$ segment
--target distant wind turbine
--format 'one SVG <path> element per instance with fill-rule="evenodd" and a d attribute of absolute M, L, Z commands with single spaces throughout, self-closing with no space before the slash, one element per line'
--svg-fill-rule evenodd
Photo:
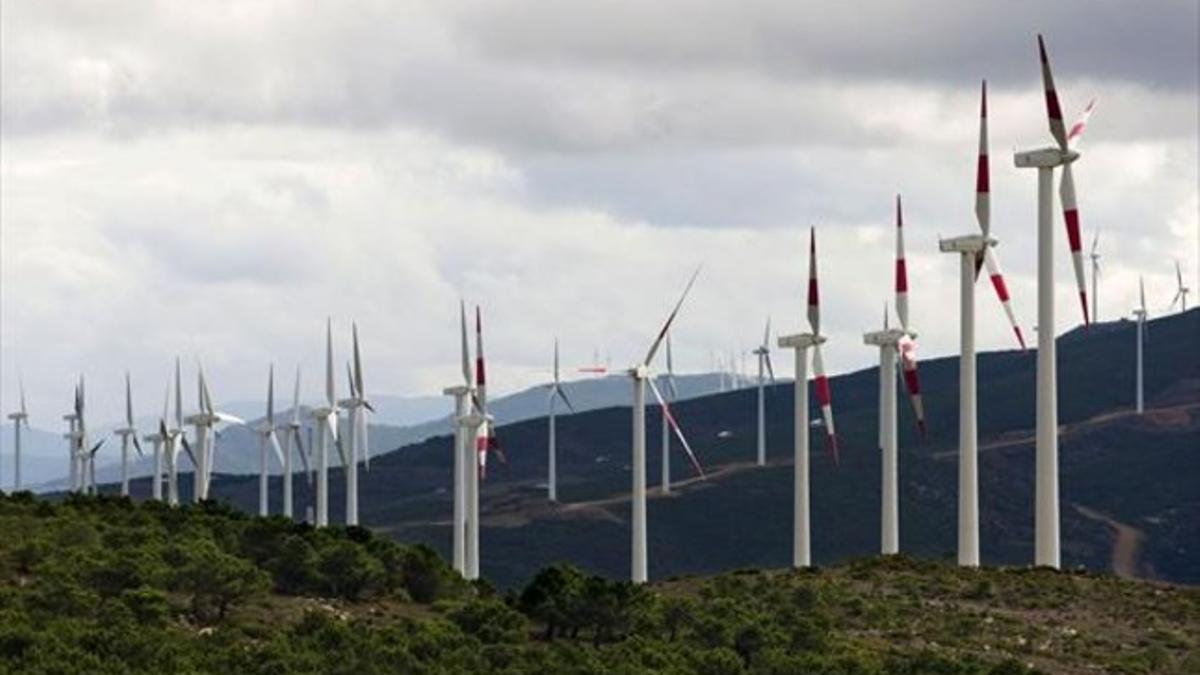
<path fill-rule="evenodd" d="M 21 466 L 21 443 L 22 439 L 21 430 L 23 426 L 26 430 L 30 430 L 29 418 L 23 381 L 19 381 L 19 409 L 7 416 L 13 422 L 14 432 L 13 477 L 13 492 L 20 491 L 22 487 Z"/>
<path fill-rule="evenodd" d="M 661 492 L 669 495 L 671 487 L 670 452 L 670 446 L 671 428 L 664 409 L 662 416 L 661 431 L 662 435 L 661 446 Z M 664 395 L 668 403 L 673 403 L 679 399 L 679 395 L 674 376 L 671 332 L 667 332 L 665 340 L 665 349 L 666 371 L 663 377 L 665 388 Z"/>
<path fill-rule="evenodd" d="M 215 456 L 217 435 L 215 427 L 218 423 L 245 424 L 239 417 L 216 411 L 202 365 L 198 365 L 198 411 L 183 421 L 195 428 L 195 440 L 196 446 L 193 450 L 192 458 L 196 469 L 193 479 L 194 492 L 193 497 L 194 502 L 198 503 L 209 498 L 211 479 L 215 466 Z"/>
<path fill-rule="evenodd" d="M 128 370 L 125 375 L 125 426 L 114 430 L 115 434 L 121 437 L 121 496 L 128 496 L 130 479 L 129 468 L 129 446 L 131 441 L 136 450 L 139 457 L 144 456 L 134 424 L 130 375 Z"/>
<path fill-rule="evenodd" d="M 269 485 L 270 479 L 269 456 L 268 447 L 272 450 L 282 466 L 286 463 L 276 435 L 276 428 L 274 410 L 274 376 L 273 363 L 269 367 L 267 395 L 266 414 L 256 431 L 259 436 L 259 515 L 264 517 L 269 515 Z"/>
<path fill-rule="evenodd" d="M 473 374 L 471 368 L 465 309 L 465 304 L 460 300 L 461 364 L 462 383 L 443 389 L 443 394 L 454 397 L 455 403 L 453 444 L 452 448 L 453 490 L 452 564 L 454 569 L 465 577 L 466 571 L 465 557 L 466 539 L 466 493 L 467 473 L 470 469 L 470 463 L 467 439 L 471 429 L 468 427 Z"/>
<path fill-rule="evenodd" d="M 293 402 L 290 419 L 287 424 L 282 446 L 283 460 L 283 515 L 289 519 L 294 517 L 294 466 L 292 460 L 293 453 L 292 446 L 294 442 L 296 453 L 300 456 L 303 466 L 304 474 L 307 479 L 311 476 L 308 457 L 303 440 L 302 431 L 303 427 L 300 417 L 300 399 L 301 367 L 297 365 L 295 376 Z M 308 494 L 310 499 L 312 494 L 311 489 Z"/>
<path fill-rule="evenodd" d="M 329 488 L 328 478 L 329 462 L 329 444 L 338 445 L 338 418 L 339 412 L 336 395 L 334 378 L 331 319 L 327 319 L 325 398 L 325 406 L 312 410 L 311 417 L 316 421 L 316 469 L 317 475 L 315 521 L 316 527 L 325 527 L 329 525 L 328 516 Z"/>
<path fill-rule="evenodd" d="M 1092 306 L 1091 319 L 1094 322 L 1099 321 L 1098 302 L 1098 278 L 1101 272 L 1101 267 L 1099 262 L 1101 255 L 1098 251 L 1098 246 L 1100 233 L 1098 229 L 1094 235 L 1090 250 L 1089 257 L 1091 265 Z"/>
<path fill-rule="evenodd" d="M 1190 291 L 1188 287 L 1184 285 L 1183 277 L 1180 265 L 1177 259 L 1175 262 L 1177 277 L 1177 292 L 1168 309 L 1173 309 L 1178 302 L 1181 311 L 1187 311 L 1187 296 Z"/>
<path fill-rule="evenodd" d="M 547 489 L 549 502 L 557 502 L 557 462 L 556 439 L 556 404 L 560 398 L 571 412 L 575 412 L 574 408 L 561 385 L 560 376 L 559 342 L 555 339 L 554 346 L 553 369 L 553 380 L 549 388 L 547 402 L 549 411 L 548 416 L 548 480 Z"/>
<path fill-rule="evenodd" d="M 1132 312 L 1137 317 L 1136 330 L 1136 411 L 1139 415 L 1144 413 L 1144 379 L 1143 356 L 1143 347 L 1145 336 L 1145 324 L 1147 317 L 1144 286 L 1144 280 L 1139 276 L 1139 307 Z"/>
<path fill-rule="evenodd" d="M 342 459 L 346 482 L 346 525 L 359 525 L 359 507 L 358 464 L 360 460 L 365 461 L 367 468 L 370 460 L 368 436 L 367 412 L 375 412 L 365 394 L 363 370 L 356 323 L 352 323 L 352 366 L 348 365 L 348 385 L 350 394 L 349 398 L 341 400 L 339 405 L 348 411 L 349 435 L 349 445 Z"/>
<path fill-rule="evenodd" d="M 771 383 L 775 384 L 775 377 L 770 358 L 770 332 L 771 322 L 768 316 L 762 342 L 753 352 L 757 358 L 757 466 L 764 466 L 766 461 L 765 397 L 765 390 L 764 367 L 769 374 Z"/>

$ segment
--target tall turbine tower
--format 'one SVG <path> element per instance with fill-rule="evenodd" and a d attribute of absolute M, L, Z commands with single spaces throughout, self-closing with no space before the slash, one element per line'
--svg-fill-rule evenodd
<path fill-rule="evenodd" d="M 1136 411 L 1139 415 L 1144 413 L 1144 379 L 1143 356 L 1143 347 L 1145 335 L 1145 324 L 1147 316 L 1144 287 L 1144 280 L 1139 276 L 1139 296 L 1140 306 L 1132 312 L 1137 318 L 1136 328 L 1137 332 L 1136 339 Z"/>
<path fill-rule="evenodd" d="M 164 405 L 162 415 L 159 419 L 159 425 L 154 433 L 142 436 L 142 440 L 151 444 L 152 453 L 151 500 L 162 501 L 163 497 L 164 459 L 163 447 L 167 437 L 163 432 L 168 413 L 170 394 L 170 382 L 169 379 L 164 397 Z"/>
<path fill-rule="evenodd" d="M 880 347 L 880 399 L 879 422 L 882 461 L 881 552 L 886 555 L 899 553 L 899 521 L 897 416 L 895 376 L 897 355 L 901 356 L 901 367 L 904 381 L 913 405 L 918 430 L 923 434 L 925 430 L 923 407 L 919 385 L 914 339 L 917 335 L 908 326 L 907 275 L 904 249 L 903 224 L 900 196 L 896 198 L 897 238 L 895 280 L 895 304 L 901 326 L 897 329 L 888 327 L 886 310 L 883 330 L 864 335 L 865 344 Z"/>
<path fill-rule="evenodd" d="M 77 491 L 81 489 L 82 483 L 80 479 L 80 458 L 81 454 L 78 448 L 79 444 L 78 425 L 80 405 L 80 395 L 78 385 L 73 389 L 73 405 L 72 412 L 63 415 L 62 420 L 68 423 L 68 430 L 62 437 L 67 441 L 69 461 L 69 482 L 71 491 Z"/>
<path fill-rule="evenodd" d="M 648 579 L 646 513 L 645 390 L 647 383 L 658 400 L 668 424 L 672 427 L 696 469 L 702 477 L 703 472 L 683 434 L 670 413 L 669 408 L 650 375 L 650 366 L 657 351 L 664 340 L 699 272 L 698 268 L 690 278 L 680 298 L 648 351 L 644 360 L 628 371 L 633 384 L 632 491 L 632 513 L 631 580 L 635 583 L 645 583 Z"/>
<path fill-rule="evenodd" d="M 809 449 L 808 348 L 814 349 L 814 387 L 823 418 L 828 446 L 836 463 L 838 459 L 838 449 L 832 411 L 831 393 L 820 349 L 826 338 L 820 334 L 820 318 L 815 233 L 815 228 L 810 230 L 809 275 L 807 293 L 807 317 L 811 332 L 782 336 L 778 340 L 778 347 L 794 349 L 795 353 L 794 418 L 793 568 L 811 567 Z"/>
<path fill-rule="evenodd" d="M 557 400 L 561 400 L 573 414 L 574 409 L 561 385 L 560 378 L 559 343 L 555 338 L 554 347 L 553 372 L 553 380 L 549 388 L 547 403 L 549 408 L 548 417 L 548 478 L 547 489 L 549 502 L 557 502 L 557 471 L 556 432 L 556 408 Z"/>
<path fill-rule="evenodd" d="M 1038 168 L 1038 317 L 1035 508 L 1035 565 L 1060 568 L 1058 473 L 1058 426 L 1055 327 L 1053 243 L 1053 174 L 1056 167 L 1062 166 L 1060 194 L 1085 325 L 1089 323 L 1087 299 L 1083 276 L 1079 218 L 1071 165 L 1081 156 L 1071 145 L 1081 137 L 1094 104 L 1089 102 L 1082 119 L 1066 130 L 1043 39 L 1039 34 L 1038 45 L 1050 130 L 1056 145 L 1014 154 L 1016 168 Z"/>
<path fill-rule="evenodd" d="M 976 352 L 975 347 L 975 280 L 982 263 L 986 260 L 993 285 L 1011 321 L 1012 313 L 1005 283 L 992 249 L 997 243 L 990 235 L 990 179 L 987 126 L 986 81 L 981 90 L 980 127 L 976 179 L 975 214 L 981 233 L 939 241 L 940 251 L 960 255 L 960 326 L 959 429 L 958 542 L 958 564 L 975 568 L 980 564 L 978 502 Z M 1014 330 L 1023 348 L 1021 332 L 1014 322 Z"/>
<path fill-rule="evenodd" d="M 165 422 L 160 424 L 160 432 L 164 437 L 164 451 L 167 462 L 167 481 L 168 503 L 173 506 L 179 504 L 178 476 L 179 462 L 179 454 L 182 449 L 188 455 L 193 467 L 198 466 L 198 461 L 187 440 L 184 430 L 184 419 L 182 413 L 182 380 L 180 359 L 176 356 L 174 374 L 174 393 L 175 411 L 172 427 L 167 428 Z M 167 409 L 164 405 L 164 417 L 167 417 Z"/>
<path fill-rule="evenodd" d="M 1099 321 L 1098 304 L 1098 277 L 1101 271 L 1099 261 L 1101 256 L 1098 251 L 1099 229 L 1094 235 L 1090 250 L 1089 257 L 1091 265 L 1092 308 L 1091 315 L 1091 320 L 1095 322 Z"/>
<path fill-rule="evenodd" d="M 338 444 L 338 410 L 334 379 L 331 319 L 327 319 L 326 366 L 325 391 L 326 405 L 310 412 L 316 423 L 316 469 L 317 475 L 315 521 L 317 527 L 328 527 L 328 513 L 329 491 L 328 487 L 329 451 L 329 443 Z"/>
<path fill-rule="evenodd" d="M 348 383 L 350 394 L 349 398 L 340 401 L 339 405 L 348 411 L 349 433 L 349 447 L 342 458 L 346 482 L 346 525 L 359 525 L 358 491 L 358 464 L 361 459 L 369 466 L 368 427 L 366 413 L 375 411 L 365 395 L 362 363 L 358 339 L 357 324 L 352 322 L 352 343 L 353 365 L 348 368 Z"/>
<path fill-rule="evenodd" d="M 270 475 L 268 447 L 273 451 L 281 465 L 286 464 L 276 434 L 276 428 L 274 412 L 274 388 L 273 363 L 269 367 L 266 414 L 256 431 L 259 437 L 259 515 L 264 517 L 269 514 L 269 487 Z"/>
<path fill-rule="evenodd" d="M 13 492 L 20 491 L 22 487 L 21 468 L 21 428 L 29 429 L 28 416 L 25 393 L 22 380 L 19 384 L 19 409 L 7 416 L 13 422 L 14 434 L 13 477 Z"/>
<path fill-rule="evenodd" d="M 469 433 L 469 415 L 471 411 L 472 379 L 465 309 L 465 304 L 460 300 L 461 364 L 462 383 L 443 389 L 443 394 L 455 398 L 455 411 L 452 422 L 454 427 L 452 453 L 453 481 L 453 519 L 452 564 L 454 569 L 465 577 L 466 573 L 465 553 L 466 543 L 466 485 L 470 462 L 467 456 L 469 451 L 466 438 L 474 438 Z"/>
<path fill-rule="evenodd" d="M 246 424 L 240 418 L 216 410 L 209 389 L 202 365 L 198 365 L 198 411 L 183 421 L 194 426 L 196 447 L 193 452 L 192 457 L 196 470 L 194 477 L 194 490 L 193 499 L 195 503 L 208 499 L 212 476 L 215 467 L 216 433 L 215 426 L 219 423 Z"/>
<path fill-rule="evenodd" d="M 125 426 L 114 430 L 115 434 L 121 437 L 121 496 L 129 496 L 129 447 L 131 440 L 139 457 L 144 456 L 138 437 L 136 428 L 134 426 L 130 376 L 127 370 L 125 377 L 125 401 L 126 405 L 125 416 Z"/>
<path fill-rule="evenodd" d="M 769 374 L 771 383 L 775 384 L 775 378 L 770 358 L 770 319 L 768 316 L 762 343 L 752 351 L 757 356 L 757 466 L 764 466 L 766 462 L 765 396 L 765 390 L 764 367 Z"/>
<path fill-rule="evenodd" d="M 1181 312 L 1187 310 L 1187 296 L 1190 291 L 1188 287 L 1184 285 L 1181 269 L 1179 262 L 1176 259 L 1175 264 L 1177 276 L 1177 292 L 1172 301 L 1169 308 L 1173 309 L 1177 302 L 1180 307 Z"/>

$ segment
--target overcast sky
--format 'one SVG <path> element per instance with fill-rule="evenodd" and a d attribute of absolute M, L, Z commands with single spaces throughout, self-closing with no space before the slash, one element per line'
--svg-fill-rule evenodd
<path fill-rule="evenodd" d="M 824 3 L 770 2 L 128 2 L 6 0 L 0 7 L 0 95 L 0 408 L 9 413 L 23 373 L 35 425 L 56 429 L 70 402 L 72 377 L 85 371 L 97 422 L 117 415 L 123 369 L 132 370 L 140 415 L 159 406 L 172 356 L 203 359 L 218 400 L 262 398 L 267 365 L 307 367 L 305 399 L 317 399 L 325 315 L 333 316 L 339 360 L 347 354 L 351 319 L 361 327 L 369 393 L 435 394 L 456 378 L 458 298 L 483 305 L 492 389 L 509 392 L 546 378 L 555 335 L 570 366 L 591 362 L 594 349 L 625 366 L 642 354 L 693 267 L 705 267 L 674 332 L 679 370 L 707 370 L 713 353 L 752 349 L 769 314 L 782 333 L 802 328 L 807 226 L 818 225 L 828 366 L 842 373 L 877 359 L 860 334 L 877 326 L 891 284 L 893 194 L 905 194 L 911 314 L 926 356 L 957 351 L 957 259 L 937 251 L 937 236 L 972 233 L 979 81 L 989 79 L 994 222 L 1019 321 L 1033 334 L 1036 174 L 1012 168 L 1012 150 L 1049 144 L 1034 35 L 1044 31 L 1067 116 L 1100 97 L 1075 173 L 1086 238 L 1102 230 L 1101 319 L 1127 314 L 1144 273 L 1152 314 L 1162 314 L 1174 291 L 1174 258 L 1198 289 L 1198 4 L 1195 0 L 1031 2 Z M 1009 348 L 1012 339 L 990 288 L 978 287 L 979 348 Z M 1080 321 L 1062 226 L 1056 221 L 1059 331 Z M 777 369 L 790 372 L 790 355 L 776 353 Z"/>

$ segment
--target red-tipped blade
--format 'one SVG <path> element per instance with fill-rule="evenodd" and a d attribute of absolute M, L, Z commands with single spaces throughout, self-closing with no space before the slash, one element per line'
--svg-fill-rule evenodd
<path fill-rule="evenodd" d="M 703 469 L 671 412 L 670 407 L 655 384 L 653 378 L 646 378 L 646 381 L 661 407 L 663 417 L 679 440 L 690 462 L 699 476 L 704 477 L 705 475 Z"/>
<path fill-rule="evenodd" d="M 1069 131 L 1067 137 L 1067 142 L 1069 146 L 1073 146 L 1081 140 L 1082 136 L 1086 130 L 1089 119 L 1095 108 L 1097 100 L 1093 98 L 1085 108 L 1078 119 L 1074 122 Z"/>
<path fill-rule="evenodd" d="M 926 435 L 925 417 L 917 367 L 916 344 L 912 339 L 905 337 L 900 340 L 899 347 L 903 377 L 913 408 L 918 430 L 923 439 Z"/>
<path fill-rule="evenodd" d="M 896 251 L 895 274 L 895 301 L 897 314 L 902 328 L 908 331 L 908 284 L 905 254 L 901 198 L 898 194 L 896 200 Z"/>
<path fill-rule="evenodd" d="M 1050 130 L 1060 149 L 1066 150 L 1068 146 L 1064 121 L 1047 54 L 1043 37 L 1039 33 L 1038 43 L 1044 89 Z"/>
<path fill-rule="evenodd" d="M 1090 323 L 1083 259 L 1079 217 L 1071 164 L 1063 164 L 1060 188 L 1060 193 L 1069 247 L 1084 318 L 1085 326 Z"/>
<path fill-rule="evenodd" d="M 978 223 L 984 236 L 990 234 L 990 178 L 988 140 L 987 111 L 987 94 L 986 80 L 982 83 L 981 96 L 981 106 L 976 181 L 976 190 L 975 211 Z"/>
<path fill-rule="evenodd" d="M 983 259 L 987 266 L 989 276 L 996 294 L 1004 310 L 1022 350 L 1026 349 L 1025 343 L 1022 332 L 1015 318 L 1011 305 L 1009 293 L 1001 269 L 1000 264 L 993 249 L 989 248 L 984 251 Z"/>
<path fill-rule="evenodd" d="M 817 262 L 815 236 L 815 227 L 810 229 L 810 261 L 807 304 L 808 302 L 807 317 L 813 334 L 820 335 L 820 317 L 819 296 Z"/>
<path fill-rule="evenodd" d="M 830 384 L 826 373 L 820 346 L 815 344 L 813 361 L 814 377 L 813 381 L 815 394 L 825 425 L 827 446 L 832 455 L 835 464 L 840 464 L 840 457 L 832 409 L 832 400 Z"/>

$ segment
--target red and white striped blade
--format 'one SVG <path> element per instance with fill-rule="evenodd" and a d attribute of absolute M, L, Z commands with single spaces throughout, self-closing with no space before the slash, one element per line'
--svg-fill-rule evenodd
<path fill-rule="evenodd" d="M 905 336 L 899 342 L 899 348 L 903 378 L 912 404 L 918 430 L 923 439 L 926 435 L 926 429 L 924 409 L 918 374 L 916 350 L 917 346 L 915 341 Z"/>
<path fill-rule="evenodd" d="M 1039 33 L 1038 38 L 1039 53 L 1050 131 L 1061 150 L 1067 150 L 1067 136 L 1060 104 L 1054 83 L 1043 37 Z"/>
<path fill-rule="evenodd" d="M 481 321 L 481 310 L 477 305 L 476 310 L 476 366 L 475 379 L 476 389 L 475 393 L 477 405 L 481 414 L 486 414 L 487 409 L 486 402 L 486 374 L 484 350 L 483 345 Z"/>
<path fill-rule="evenodd" d="M 1097 101 L 1094 97 L 1085 108 L 1078 119 L 1073 123 L 1068 132 L 1067 139 L 1068 146 L 1074 146 L 1081 140 L 1082 136 L 1086 130 L 1088 122 L 1096 106 Z"/>
<path fill-rule="evenodd" d="M 896 201 L 896 251 L 895 274 L 895 301 L 897 313 L 901 326 L 904 330 L 908 330 L 908 283 L 905 257 L 901 197 L 897 194 Z"/>
<path fill-rule="evenodd" d="M 1062 175 L 1060 185 L 1060 193 L 1069 246 L 1085 325 L 1090 323 L 1082 249 L 1079 217 L 1071 163 L 1065 163 L 1062 168 Z"/>
<path fill-rule="evenodd" d="M 704 477 L 705 475 L 703 469 L 674 417 L 671 412 L 669 405 L 664 398 L 654 382 L 654 378 L 646 378 L 645 380 L 661 407 L 663 417 L 679 440 L 690 462 L 699 476 Z"/>
<path fill-rule="evenodd" d="M 819 404 L 826 432 L 827 447 L 831 453 L 835 464 L 840 464 L 839 450 L 833 416 L 831 390 L 824 364 L 820 345 L 814 345 L 814 356 L 813 363 L 814 377 L 813 381 L 816 398 Z"/>
<path fill-rule="evenodd" d="M 1026 346 L 1021 329 L 1016 320 L 1012 309 L 1009 292 L 995 251 L 989 247 L 984 250 L 983 259 L 996 294 L 1002 306 L 1022 350 L 1026 350 Z"/>
<path fill-rule="evenodd" d="M 649 367 L 657 351 L 664 340 L 683 303 L 691 289 L 702 267 L 697 267 L 690 278 L 683 292 L 647 353 L 642 365 Z"/>
<path fill-rule="evenodd" d="M 815 226 L 810 231 L 810 258 L 807 300 L 807 316 L 812 333 L 816 335 L 820 335 L 820 313 L 817 262 L 815 236 Z"/>
<path fill-rule="evenodd" d="M 978 223 L 984 235 L 990 235 L 990 176 L 988 142 L 987 109 L 987 93 L 986 80 L 982 83 L 980 123 L 976 179 L 976 190 L 975 211 Z"/>

